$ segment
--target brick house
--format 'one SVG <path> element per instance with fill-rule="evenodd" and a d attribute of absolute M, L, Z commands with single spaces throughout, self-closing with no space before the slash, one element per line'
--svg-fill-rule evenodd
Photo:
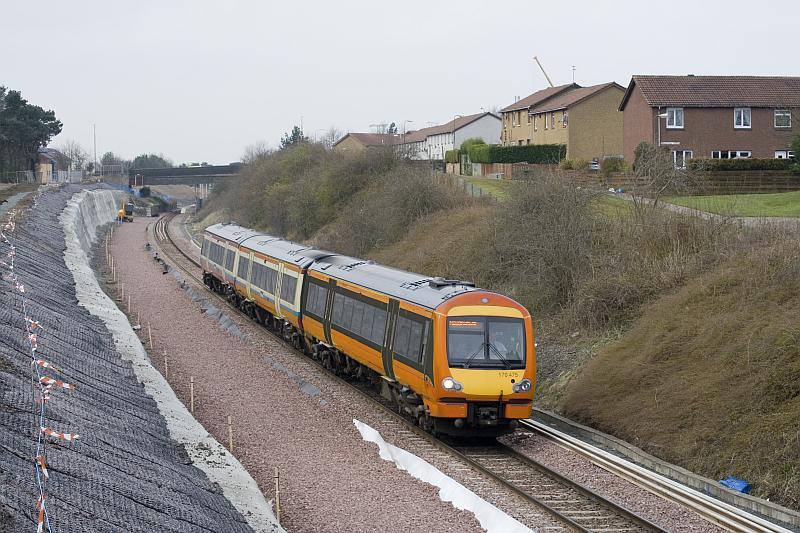
<path fill-rule="evenodd" d="M 643 141 L 658 146 L 670 147 L 676 167 L 684 167 L 686 159 L 694 157 L 719 158 L 785 158 L 794 156 L 790 148 L 792 139 L 800 132 L 798 111 L 800 111 L 800 77 L 718 76 L 668 76 L 634 75 L 618 108 L 623 112 L 623 139 L 625 160 L 633 161 L 635 147 Z"/>
<path fill-rule="evenodd" d="M 345 135 L 334 143 L 333 149 L 340 152 L 361 153 L 365 151 L 369 148 L 394 146 L 400 143 L 400 135 L 396 134 L 374 133 L 359 133 L 353 132 Z"/>
<path fill-rule="evenodd" d="M 576 84 L 565 85 L 539 91 L 503 109 L 503 145 L 543 144 L 564 144 L 567 148 L 567 157 L 588 160 L 622 155 L 623 127 L 623 117 L 618 108 L 625 89 L 614 81 L 588 87 L 582 87 Z"/>

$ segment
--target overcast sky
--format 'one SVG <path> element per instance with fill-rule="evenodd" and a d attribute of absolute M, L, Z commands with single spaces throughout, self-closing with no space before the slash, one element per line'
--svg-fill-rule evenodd
<path fill-rule="evenodd" d="M 55 111 L 65 128 L 51 146 L 73 138 L 92 151 L 92 126 L 96 124 L 98 157 L 108 149 L 129 158 L 144 152 L 162 152 L 177 163 L 206 161 L 220 165 L 239 159 L 245 147 L 261 140 L 275 147 L 282 134 L 301 122 L 308 137 L 320 136 L 332 125 L 343 131 L 370 131 L 370 124 L 393 121 L 409 130 L 451 120 L 454 114 L 469 114 L 507 105 L 548 84 L 531 59 L 537 54 L 555 84 L 570 83 L 574 64 L 576 82 L 585 86 L 614 80 L 626 86 L 632 74 L 717 74 L 800 75 L 796 22 L 800 17 L 798 0 L 672 1 L 664 4 L 639 1 L 394 1 L 208 1 L 130 0 L 3 2 L 0 11 L 0 84 L 21 91 L 30 102 Z"/>

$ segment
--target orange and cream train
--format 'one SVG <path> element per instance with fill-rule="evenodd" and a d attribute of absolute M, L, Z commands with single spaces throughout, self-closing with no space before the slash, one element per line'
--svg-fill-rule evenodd
<path fill-rule="evenodd" d="M 495 436 L 513 430 L 517 420 L 531 415 L 535 381 L 534 339 L 531 316 L 523 306 L 503 295 L 478 289 L 465 282 L 426 277 L 268 236 L 233 224 L 217 224 L 206 228 L 201 251 L 204 281 L 212 289 L 227 296 L 230 301 L 254 319 L 280 332 L 283 337 L 336 373 L 372 381 L 381 392 L 422 427 L 437 434 Z"/>

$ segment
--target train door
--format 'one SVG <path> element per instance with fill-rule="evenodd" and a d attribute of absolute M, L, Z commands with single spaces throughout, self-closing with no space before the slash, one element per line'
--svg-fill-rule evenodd
<path fill-rule="evenodd" d="M 399 310 L 399 301 L 394 299 L 390 299 L 387 308 L 387 316 L 385 336 L 381 355 L 385 374 L 390 379 L 394 380 L 395 376 L 393 368 L 393 360 L 392 353 L 394 338 L 395 325 Z"/>
<path fill-rule="evenodd" d="M 326 302 L 325 315 L 323 318 L 323 326 L 325 338 L 325 342 L 329 345 L 332 345 L 331 331 L 331 327 L 334 301 L 336 289 L 336 280 L 332 278 L 329 278 L 328 296 Z"/>
<path fill-rule="evenodd" d="M 283 270 L 284 272 L 283 264 L 279 262 L 277 265 L 276 279 L 274 293 L 275 316 L 278 318 L 283 318 L 281 307 L 281 289 L 283 277 Z"/>

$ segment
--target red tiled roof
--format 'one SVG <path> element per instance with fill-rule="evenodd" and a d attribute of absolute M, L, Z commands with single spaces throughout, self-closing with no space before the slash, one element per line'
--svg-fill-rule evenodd
<path fill-rule="evenodd" d="M 546 100 L 564 91 L 579 88 L 580 86 L 576 84 L 567 84 L 559 86 L 546 88 L 536 92 L 502 109 L 501 112 L 507 112 L 522 109 L 526 109 L 540 104 Z"/>
<path fill-rule="evenodd" d="M 349 133 L 337 141 L 334 145 L 338 144 L 350 135 L 352 137 L 365 146 L 388 146 L 401 143 L 400 136 L 391 134 L 363 133 L 353 132 L 355 133 Z"/>
<path fill-rule="evenodd" d="M 479 119 L 487 115 L 493 116 L 499 120 L 499 117 L 489 112 L 484 112 L 476 114 L 458 117 L 443 124 L 413 131 L 407 132 L 405 142 L 415 142 L 424 140 L 428 136 L 445 133 L 449 133 L 462 128 Z"/>
<path fill-rule="evenodd" d="M 624 91 L 624 88 L 615 82 L 610 82 L 593 86 L 577 88 L 560 94 L 542 103 L 531 110 L 531 113 L 539 113 L 565 109 L 610 87 L 616 87 Z"/>
<path fill-rule="evenodd" d="M 476 114 L 458 117 L 446 123 L 439 125 L 406 132 L 404 136 L 402 133 L 394 134 L 362 133 L 349 133 L 337 141 L 334 145 L 338 144 L 344 140 L 348 135 L 353 137 L 365 146 L 379 146 L 398 145 L 403 143 L 420 142 L 425 140 L 428 136 L 446 133 L 450 133 L 466 126 L 475 121 L 488 115 L 492 116 L 499 120 L 498 116 L 490 112 L 484 112 Z"/>
<path fill-rule="evenodd" d="M 647 103 L 652 107 L 676 105 L 688 107 L 733 107 L 737 106 L 756 107 L 800 107 L 800 77 L 756 76 L 692 76 L 634 75 L 619 109 L 623 109 L 629 95 L 635 85 L 639 87 Z"/>

